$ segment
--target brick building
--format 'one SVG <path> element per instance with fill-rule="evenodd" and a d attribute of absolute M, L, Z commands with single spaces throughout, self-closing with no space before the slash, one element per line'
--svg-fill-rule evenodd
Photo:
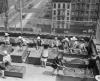
<path fill-rule="evenodd" d="M 75 33 L 88 33 L 92 31 L 96 31 L 95 30 L 97 25 L 97 21 L 99 17 L 98 14 L 99 16 L 99 12 L 100 0 L 52 0 L 52 27 L 54 31 L 55 32 L 62 33 L 66 33 L 70 32 Z M 90 29 L 91 31 L 89 31 Z"/>
<path fill-rule="evenodd" d="M 52 27 L 54 31 L 58 29 L 69 29 L 70 27 L 71 11 L 71 1 L 69 0 L 52 0 Z"/>

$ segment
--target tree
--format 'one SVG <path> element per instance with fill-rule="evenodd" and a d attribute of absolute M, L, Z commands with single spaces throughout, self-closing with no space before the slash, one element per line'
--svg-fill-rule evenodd
<path fill-rule="evenodd" d="M 4 23 L 5 27 L 5 31 L 7 31 L 8 23 L 8 11 L 9 7 L 8 6 L 8 0 L 0 0 L 0 14 L 4 13 L 5 15 Z"/>
<path fill-rule="evenodd" d="M 8 7 L 8 0 L 0 0 L 0 14 L 7 12 L 9 8 Z"/>

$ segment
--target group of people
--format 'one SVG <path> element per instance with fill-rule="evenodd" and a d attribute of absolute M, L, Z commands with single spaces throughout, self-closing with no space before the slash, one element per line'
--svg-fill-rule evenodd
<path fill-rule="evenodd" d="M 62 70 L 62 67 L 66 67 L 63 65 L 64 59 L 63 61 L 63 56 L 64 55 L 60 54 L 59 53 L 60 46 L 62 46 L 63 50 L 68 50 L 66 51 L 72 52 L 72 50 L 78 48 L 82 51 L 87 51 L 86 48 L 87 45 L 88 47 L 88 43 L 83 39 L 81 39 L 81 42 L 74 36 L 70 38 L 66 37 L 64 39 L 60 40 L 56 37 L 54 39 L 51 45 L 52 49 L 54 47 L 56 47 L 56 49 L 58 53 L 56 57 L 54 58 L 52 64 L 51 62 L 51 66 L 53 69 L 52 74 L 54 74 L 57 69 L 57 73 L 59 76 L 59 70 Z M 49 49 L 48 49 L 50 45 L 44 43 L 44 41 L 38 36 L 36 39 L 36 49 L 38 50 L 43 43 L 43 48 L 40 59 L 41 63 L 42 68 L 43 67 L 46 67 L 49 54 Z M 6 51 L 4 51 L 3 61 L 1 65 L 0 63 L 0 68 L 2 72 L 2 76 L 4 79 L 4 70 L 6 70 L 6 67 L 9 65 L 11 65 L 11 59 L 10 54 Z M 27 41 L 21 36 L 20 36 L 16 39 L 19 40 L 19 44 L 20 48 L 22 48 L 24 43 L 25 44 L 27 45 L 28 41 Z M 10 38 L 8 33 L 5 33 L 5 45 L 11 44 L 10 43 Z M 93 68 L 94 58 L 93 60 L 89 59 L 88 69 L 89 68 L 90 70 L 92 66 L 93 69 L 94 67 Z"/>
<path fill-rule="evenodd" d="M 58 51 L 60 45 L 62 44 L 64 47 L 64 49 L 69 50 L 70 50 L 71 47 L 73 49 L 78 48 L 82 51 L 88 51 L 87 48 L 87 47 L 89 43 L 83 39 L 81 39 L 81 42 L 75 37 L 70 38 L 70 39 L 66 37 L 66 38 L 62 40 L 63 41 L 58 40 L 57 36 L 54 41 L 55 43 L 55 45 Z M 59 50 L 58 53 L 57 57 L 54 58 L 52 63 L 51 64 L 51 65 L 53 69 L 52 74 L 54 74 L 57 69 L 57 73 L 59 76 L 59 70 L 64 70 L 62 69 L 66 66 L 63 65 L 64 59 L 63 60 L 63 55 L 59 54 Z M 88 63 L 84 63 L 87 65 L 87 69 L 91 71 L 89 72 L 93 72 L 93 68 L 94 69 L 96 65 L 95 66 L 96 62 L 96 61 L 98 57 L 98 55 L 91 55 L 90 53 L 90 56 L 87 60 Z M 48 48 L 47 44 L 46 46 L 45 44 L 44 47 L 43 51 L 41 55 L 41 65 L 44 67 L 46 67 L 46 65 L 49 53 Z"/>
<path fill-rule="evenodd" d="M 62 66 L 63 68 L 63 55 L 58 53 L 56 57 L 54 58 L 52 63 L 48 62 L 48 64 L 50 64 L 53 69 L 52 74 L 53 76 L 54 74 L 57 69 L 57 73 L 59 76 L 59 69 L 60 71 Z M 44 48 L 41 54 L 40 60 L 41 62 L 41 66 L 45 68 L 46 68 L 48 58 L 49 54 L 48 45 L 44 45 Z"/>
<path fill-rule="evenodd" d="M 59 51 L 57 55 L 52 61 L 52 63 L 48 62 L 48 64 L 50 64 L 53 69 L 52 71 L 52 75 L 56 74 L 55 73 L 55 71 L 57 71 L 57 75 L 59 75 L 59 70 L 65 70 L 63 69 L 67 67 L 65 65 L 64 67 L 65 59 L 62 57 L 64 57 L 63 54 L 59 54 Z M 88 59 L 83 62 L 87 65 L 85 72 L 86 70 L 86 74 L 89 70 L 91 75 L 92 73 L 93 75 L 93 70 L 95 69 L 96 63 L 97 58 L 98 60 L 98 55 L 90 55 L 92 56 L 88 57 Z M 46 67 L 47 62 L 49 53 L 48 48 L 48 46 L 44 46 L 44 48 L 40 58 L 41 64 L 42 67 Z M 85 74 L 85 73 L 84 72 L 84 74 Z"/>
<path fill-rule="evenodd" d="M 45 42 L 43 38 L 42 40 L 40 36 L 37 36 L 37 38 L 33 38 L 36 40 L 34 41 L 36 45 L 36 47 L 37 51 L 40 47 L 40 46 L 45 45 L 47 45 L 51 47 L 56 47 L 57 49 L 61 49 L 66 50 L 70 52 L 74 51 L 72 50 L 78 48 L 80 49 L 80 53 L 82 51 L 86 51 L 86 46 L 89 44 L 82 38 L 80 42 L 77 37 L 74 36 L 69 38 L 70 37 L 64 37 L 64 39 L 59 40 L 58 37 L 56 37 L 53 39 L 52 40 L 50 44 L 45 44 Z M 29 43 L 24 37 L 21 36 L 17 37 L 16 41 L 17 40 L 18 40 L 20 48 L 24 47 L 23 46 L 23 45 L 27 45 L 27 43 Z M 8 33 L 5 33 L 4 39 L 5 43 L 6 44 L 10 44 L 10 38 Z"/>
<path fill-rule="evenodd" d="M 79 40 L 75 37 L 70 38 L 70 39 L 67 37 L 63 38 L 65 39 L 59 40 L 56 36 L 55 38 L 52 42 L 52 46 L 50 47 L 56 47 L 57 48 L 56 51 L 57 49 L 58 53 L 61 46 L 63 50 L 71 51 L 72 49 L 79 48 L 81 50 L 87 51 L 86 50 L 86 48 L 85 48 L 87 44 L 86 45 L 83 39 L 83 42 L 77 41 Z M 48 49 L 50 45 L 46 44 L 42 43 L 43 42 L 41 38 L 39 37 L 37 37 L 37 41 L 38 39 L 36 47 L 39 48 L 39 46 L 42 46 L 40 45 L 45 44 L 43 46 L 44 48 L 42 52 L 42 57 L 41 55 L 43 61 L 43 58 L 46 59 L 48 58 L 48 52 L 49 54 Z M 44 63 L 45 65 L 47 64 L 45 63 Z M 43 66 L 43 63 L 42 64 Z"/>

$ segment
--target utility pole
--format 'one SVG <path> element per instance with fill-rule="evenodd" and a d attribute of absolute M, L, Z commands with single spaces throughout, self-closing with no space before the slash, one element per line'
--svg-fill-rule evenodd
<path fill-rule="evenodd" d="M 23 28 L 22 19 L 22 0 L 19 0 L 19 5 L 20 3 L 19 7 L 20 5 L 20 20 L 21 32 L 21 36 L 23 32 Z"/>
<path fill-rule="evenodd" d="M 96 40 L 99 44 L 100 42 L 100 18 L 98 21 L 96 32 Z"/>
<path fill-rule="evenodd" d="M 98 17 L 99 17 L 97 22 L 96 35 L 96 39 L 97 43 L 100 43 L 100 10 L 98 13 Z M 100 2 L 99 0 L 98 9 L 99 11 L 100 9 Z"/>

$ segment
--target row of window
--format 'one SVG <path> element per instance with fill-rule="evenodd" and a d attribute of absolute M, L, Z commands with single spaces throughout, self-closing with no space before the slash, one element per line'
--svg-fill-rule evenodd
<path fill-rule="evenodd" d="M 81 20 L 86 20 L 93 19 L 91 20 L 96 21 L 98 19 L 98 15 L 97 14 L 93 14 L 93 13 L 89 15 L 90 14 L 80 14 L 82 13 L 78 14 L 79 15 L 75 14 L 71 15 L 71 19 L 74 20 L 78 20 L 83 21 Z M 70 19 L 70 15 L 53 15 L 53 20 L 64 20 L 69 21 Z"/>
<path fill-rule="evenodd" d="M 53 23 L 53 27 L 56 28 L 63 28 L 67 29 L 70 28 L 70 24 L 69 23 L 61 22 L 58 21 L 58 22 Z"/>
<path fill-rule="evenodd" d="M 74 15 L 78 15 L 76 16 L 81 15 L 97 15 L 99 13 L 95 11 L 83 11 L 85 12 L 79 11 L 72 11 L 71 14 Z"/>
<path fill-rule="evenodd" d="M 55 17 L 54 15 L 53 20 L 65 20 L 63 21 L 67 20 L 65 21 L 70 21 L 70 17 L 66 16 L 68 17 L 60 16 Z"/>
<path fill-rule="evenodd" d="M 79 9 L 85 10 L 86 9 L 97 9 L 99 6 L 96 4 L 72 4 L 72 10 Z"/>
<path fill-rule="evenodd" d="M 91 18 L 85 17 L 71 17 L 71 20 L 70 17 L 65 17 L 61 16 L 55 17 L 54 15 L 53 20 L 56 21 L 65 21 L 69 22 L 70 20 L 83 21 L 87 21 L 92 20 L 93 21 L 97 21 L 97 18 L 95 17 L 89 17 Z"/>
<path fill-rule="evenodd" d="M 53 15 L 61 15 L 64 16 L 62 15 L 70 16 L 70 11 L 68 10 L 53 10 Z"/>
<path fill-rule="evenodd" d="M 70 9 L 70 3 L 53 3 L 53 8 L 63 8 Z"/>
<path fill-rule="evenodd" d="M 76 17 L 72 17 L 71 20 L 80 21 L 97 21 L 97 18 L 81 18 L 77 17 L 76 19 Z"/>

